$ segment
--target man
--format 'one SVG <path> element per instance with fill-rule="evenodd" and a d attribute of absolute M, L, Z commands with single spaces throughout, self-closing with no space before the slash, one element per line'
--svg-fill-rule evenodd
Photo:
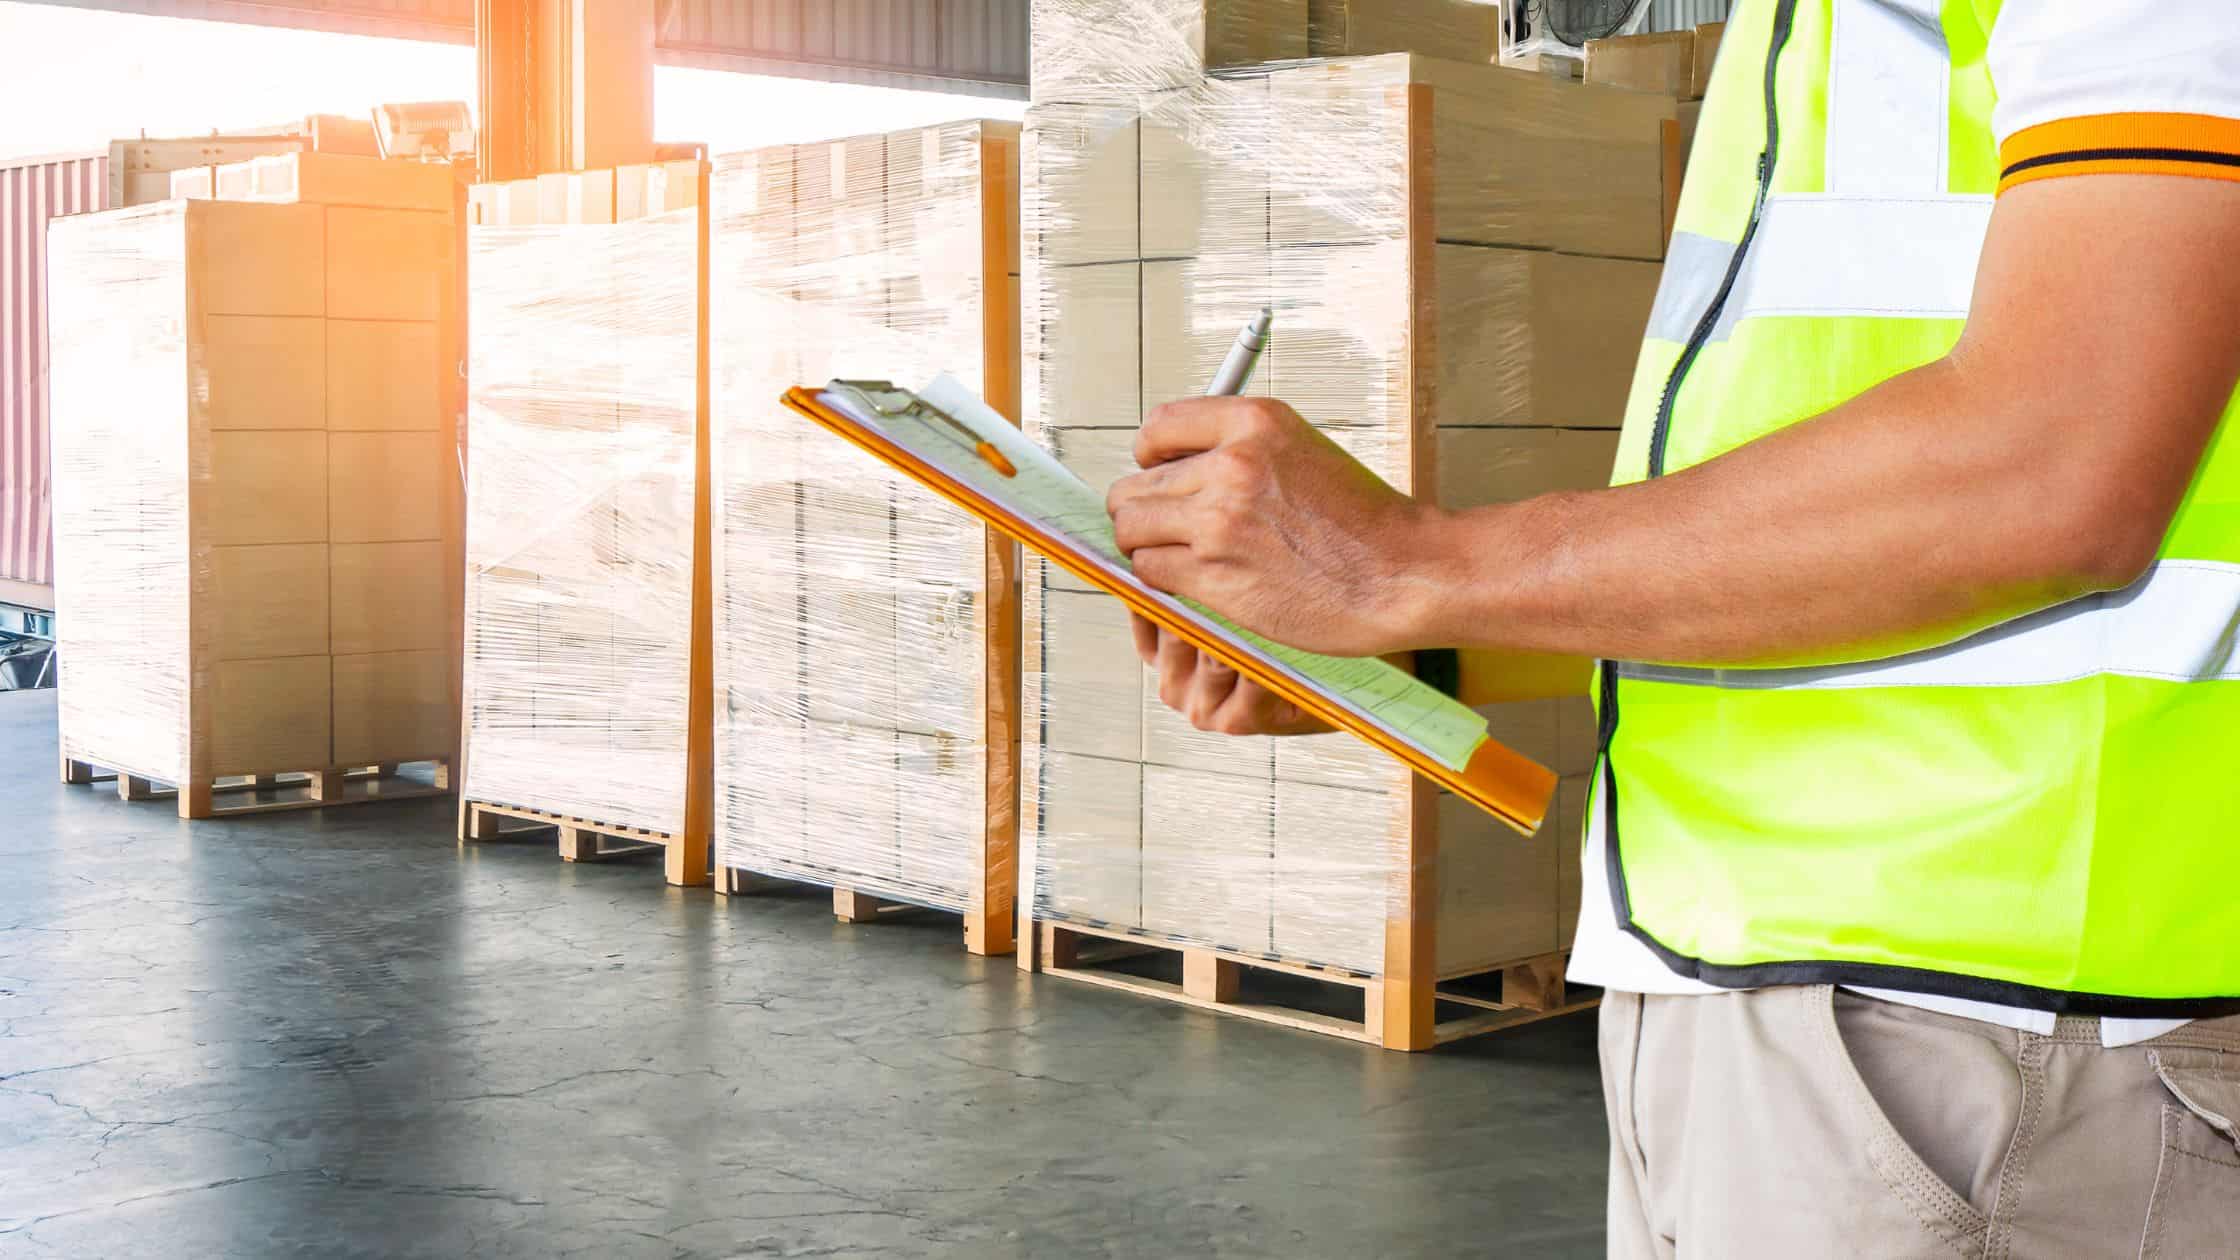
<path fill-rule="evenodd" d="M 1109 506 L 1139 574 L 1288 644 L 1356 656 L 1444 646 L 1598 657 L 1602 752 L 1585 840 L 1585 896 L 1571 976 L 1604 986 L 1602 1062 L 1612 1135 L 1611 1250 L 1620 1256 L 2240 1256 L 2240 777 L 2230 766 L 2240 711 L 2240 21 L 2214 0 L 1741 0 L 1728 27 L 1618 453 L 1614 489 L 1448 513 L 1395 494 L 1278 402 L 1206 398 L 1159 408 Z M 1139 624 L 1164 699 L 1210 731 L 1292 733 L 1311 727 L 1298 711 Z"/>

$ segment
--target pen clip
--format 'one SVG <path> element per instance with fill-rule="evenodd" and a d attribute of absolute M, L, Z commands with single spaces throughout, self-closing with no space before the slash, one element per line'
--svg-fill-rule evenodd
<path fill-rule="evenodd" d="M 948 412 L 885 380 L 851 380 L 832 379 L 826 389 L 853 397 L 872 413 L 883 418 L 918 417 L 936 419 L 950 427 L 968 443 L 979 457 L 1004 477 L 1017 476 L 1016 466 L 994 444 Z M 879 395 L 903 400 L 900 405 L 881 405 Z"/>

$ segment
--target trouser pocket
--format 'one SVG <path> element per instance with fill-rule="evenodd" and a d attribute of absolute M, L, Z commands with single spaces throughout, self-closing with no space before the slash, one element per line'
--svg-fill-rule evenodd
<path fill-rule="evenodd" d="M 2161 1107 L 2162 1150 L 2140 1250 L 2141 1260 L 2191 1260 L 2196 1257 L 2240 1256 L 2240 1056 L 2207 1051 L 2171 1048 L 2151 1051 L 2148 1056 L 2171 1099 Z"/>

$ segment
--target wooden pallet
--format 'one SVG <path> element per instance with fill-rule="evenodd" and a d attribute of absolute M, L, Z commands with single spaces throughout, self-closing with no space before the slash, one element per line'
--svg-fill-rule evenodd
<path fill-rule="evenodd" d="M 1235 1016 L 1396 1049 L 1408 1048 L 1385 1035 L 1383 979 L 1352 971 L 1197 947 L 1140 931 L 1041 919 L 1035 921 L 1038 969 L 1078 981 Z M 1436 1002 L 1447 1014 L 1434 1022 L 1434 1046 L 1596 1007 L 1600 992 L 1583 986 L 1567 986 L 1562 976 L 1568 953 L 1521 960 L 1480 974 L 1447 982 L 1436 990 Z M 1350 1018 L 1286 1001 L 1256 999 L 1245 994 L 1247 975 L 1254 972 L 1278 974 L 1361 991 L 1362 1017 Z M 1114 967 L 1110 964 L 1149 955 L 1179 956 L 1181 983 Z"/>
<path fill-rule="evenodd" d="M 720 867 L 714 874 L 714 888 L 718 894 L 728 897 L 798 888 L 828 887 L 831 891 L 834 917 L 842 923 L 868 923 L 904 914 L 955 914 L 959 912 L 875 894 L 846 886 L 822 883 L 809 879 L 766 874 L 733 867 Z"/>
<path fill-rule="evenodd" d="M 113 781 L 120 800 L 179 799 L 182 818 L 224 818 L 274 812 L 447 795 L 451 792 L 451 764 L 446 760 L 344 767 L 243 776 L 222 776 L 184 795 L 177 785 L 64 756 L 60 774 L 65 784 L 86 785 Z M 406 767 L 426 767 L 427 777 L 405 773 Z"/>
<path fill-rule="evenodd" d="M 547 827 L 556 829 L 558 853 L 567 862 L 598 862 L 650 852 L 665 852 L 682 842 L 672 833 L 516 806 L 470 801 L 462 803 L 459 828 L 459 843 L 517 838 Z M 505 818 L 533 824 L 529 827 L 505 828 Z"/>

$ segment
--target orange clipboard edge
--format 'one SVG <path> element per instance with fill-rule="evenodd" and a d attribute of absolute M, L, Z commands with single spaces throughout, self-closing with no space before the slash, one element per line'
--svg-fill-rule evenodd
<path fill-rule="evenodd" d="M 1466 798 L 1529 838 L 1539 830 L 1559 781 L 1551 771 L 1489 736 L 1459 774 L 1310 690 L 1301 687 L 1256 657 L 1238 655 L 1232 646 L 1214 642 L 1195 626 L 1176 621 L 1166 609 L 1108 576 L 1068 541 L 1048 532 L 981 495 L 877 433 L 819 402 L 816 390 L 798 386 L 788 389 L 780 401 L 793 411 L 911 476 L 938 494 L 1099 589 L 1120 598 L 1130 609 L 1236 669 L 1239 673 L 1335 727 L 1356 735 L 1399 759 L 1426 778 Z"/>

